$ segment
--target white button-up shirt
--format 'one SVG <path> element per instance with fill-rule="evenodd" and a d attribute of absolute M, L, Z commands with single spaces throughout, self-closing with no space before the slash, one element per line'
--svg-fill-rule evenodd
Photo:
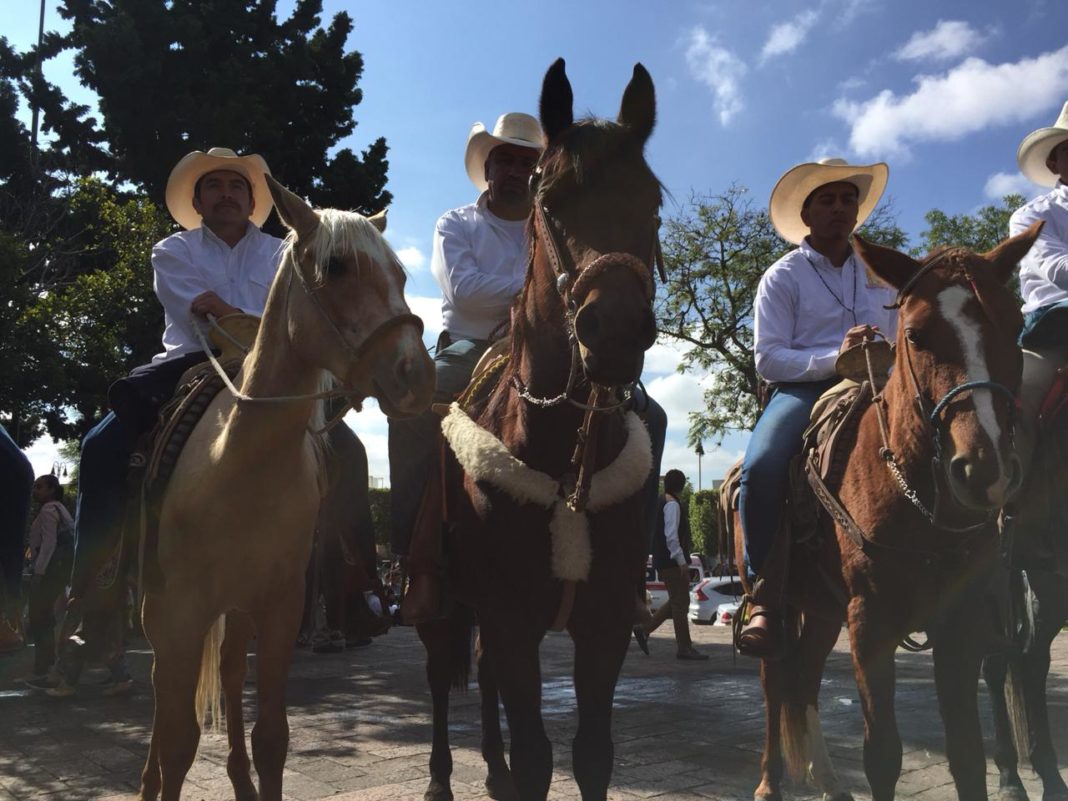
<path fill-rule="evenodd" d="M 203 349 L 194 333 L 190 307 L 194 298 L 205 291 L 213 291 L 223 300 L 249 314 L 262 315 L 270 287 L 280 262 L 283 240 L 265 233 L 249 222 L 247 232 L 233 249 L 205 226 L 171 235 L 154 246 L 151 259 L 154 275 L 154 290 L 165 310 L 165 328 L 162 340 L 164 351 L 153 357 L 153 362 L 160 362 Z"/>
<path fill-rule="evenodd" d="M 1049 193 L 1033 200 L 1013 213 L 1010 219 L 1009 230 L 1010 235 L 1017 235 L 1039 220 L 1044 220 L 1045 224 L 1036 242 L 1020 262 L 1020 288 L 1024 303 L 1022 310 L 1027 313 L 1068 299 L 1068 186 L 1058 181 L 1057 186 Z"/>
<path fill-rule="evenodd" d="M 436 224 L 433 240 L 431 271 L 441 287 L 443 328 L 455 339 L 486 340 L 495 327 L 508 319 L 511 303 L 523 286 L 528 258 L 526 220 L 513 221 L 501 219 L 490 212 L 486 206 L 487 193 L 483 193 L 475 203 L 445 213 Z"/>
<path fill-rule="evenodd" d="M 893 302 L 896 292 L 873 274 L 852 253 L 841 268 L 834 267 L 828 259 L 810 247 L 806 238 L 799 247 L 783 256 L 766 271 L 759 283 L 754 303 L 754 334 L 756 369 L 765 380 L 772 383 L 820 381 L 834 376 L 834 364 L 846 332 L 855 325 L 867 324 L 877 328 L 892 342 L 896 336 L 897 312 L 882 307 Z"/>

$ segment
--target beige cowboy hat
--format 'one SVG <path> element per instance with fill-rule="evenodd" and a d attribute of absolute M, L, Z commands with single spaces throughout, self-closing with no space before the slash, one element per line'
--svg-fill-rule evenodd
<path fill-rule="evenodd" d="M 538 120 L 529 114 L 514 112 L 502 114 L 498 119 L 491 134 L 480 121 L 475 123 L 469 133 L 465 156 L 465 164 L 468 176 L 481 193 L 489 188 L 485 178 L 485 163 L 492 149 L 502 144 L 510 144 L 540 150 L 544 149 L 544 136 Z"/>
<path fill-rule="evenodd" d="M 271 173 L 264 159 L 257 154 L 239 156 L 229 148 L 213 147 L 208 152 L 194 151 L 184 156 L 171 171 L 166 188 L 165 199 L 168 210 L 177 223 L 187 230 L 192 230 L 201 226 L 201 218 L 193 206 L 193 197 L 195 184 L 203 175 L 216 170 L 232 171 L 245 177 L 251 185 L 254 204 L 250 219 L 258 228 L 265 222 L 273 206 L 273 200 L 263 175 Z"/>
<path fill-rule="evenodd" d="M 781 237 L 790 243 L 799 244 L 810 231 L 801 218 L 802 207 L 807 197 L 816 189 L 826 184 L 836 182 L 846 182 L 854 184 L 858 190 L 859 207 L 856 227 L 860 227 L 873 211 L 885 189 L 888 177 L 888 167 L 884 162 L 868 165 L 851 165 L 841 158 L 826 158 L 816 162 L 803 163 L 792 168 L 781 177 L 773 189 L 769 203 L 769 218 Z"/>
<path fill-rule="evenodd" d="M 1068 102 L 1066 102 L 1058 118 L 1051 127 L 1045 127 L 1034 131 L 1025 137 L 1018 148 L 1017 159 L 1021 172 L 1032 182 L 1041 186 L 1052 187 L 1057 184 L 1058 176 L 1051 172 L 1045 163 L 1053 149 L 1068 139 Z"/>

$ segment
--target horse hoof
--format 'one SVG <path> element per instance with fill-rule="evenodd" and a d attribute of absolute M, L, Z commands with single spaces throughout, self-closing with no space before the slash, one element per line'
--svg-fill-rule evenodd
<path fill-rule="evenodd" d="M 495 801 L 519 801 L 519 795 L 516 789 L 510 773 L 506 772 L 499 775 L 490 772 L 485 781 L 485 786 L 488 796 Z"/>
<path fill-rule="evenodd" d="M 782 798 L 781 792 L 777 790 L 772 790 L 761 787 L 754 792 L 754 801 L 783 801 Z"/>
<path fill-rule="evenodd" d="M 449 785 L 432 778 L 424 795 L 424 801 L 454 801 L 453 794 Z"/>
<path fill-rule="evenodd" d="M 822 801 L 854 801 L 852 794 L 844 790 L 840 790 L 832 794 L 824 793 L 822 797 Z"/>
<path fill-rule="evenodd" d="M 998 801 L 1030 801 L 1025 789 L 1021 786 L 1007 786 L 999 788 L 998 795 Z"/>
<path fill-rule="evenodd" d="M 1068 788 L 1061 787 L 1055 790 L 1043 792 L 1042 801 L 1068 801 Z M 1021 796 L 1020 801 L 1025 801 L 1026 796 Z M 1016 799 L 1011 800 L 1016 801 Z"/>

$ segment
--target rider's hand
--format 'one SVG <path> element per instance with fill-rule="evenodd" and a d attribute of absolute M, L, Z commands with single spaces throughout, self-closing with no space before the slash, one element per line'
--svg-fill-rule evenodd
<path fill-rule="evenodd" d="M 217 318 L 223 317 L 229 314 L 239 313 L 240 309 L 225 302 L 214 291 L 206 291 L 196 296 L 192 301 L 190 309 L 193 314 L 205 319 L 209 314 Z"/>
<path fill-rule="evenodd" d="M 842 353 L 859 344 L 866 340 L 873 340 L 879 328 L 864 324 L 852 327 L 846 333 L 839 352 Z"/>

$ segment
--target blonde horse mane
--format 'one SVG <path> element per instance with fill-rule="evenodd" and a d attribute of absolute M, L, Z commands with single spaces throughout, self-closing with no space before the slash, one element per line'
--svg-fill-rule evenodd
<path fill-rule="evenodd" d="M 320 223 L 303 244 L 309 247 L 315 258 L 314 271 L 314 282 L 321 286 L 325 281 L 327 265 L 330 257 L 334 254 L 366 252 L 375 262 L 384 264 L 394 262 L 399 264 L 399 260 L 378 228 L 367 218 L 355 212 L 332 209 L 320 209 L 315 211 Z M 295 259 L 294 249 L 297 241 L 297 232 L 291 229 L 285 240 L 283 260 Z"/>

